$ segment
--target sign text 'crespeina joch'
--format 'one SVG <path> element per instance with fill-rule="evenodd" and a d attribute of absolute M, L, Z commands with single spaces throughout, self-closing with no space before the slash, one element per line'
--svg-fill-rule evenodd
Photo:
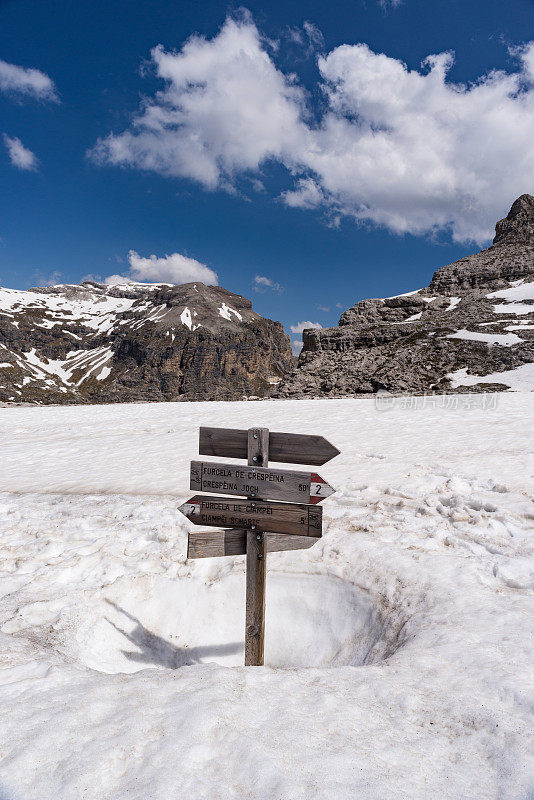
<path fill-rule="evenodd" d="M 190 532 L 188 539 L 188 558 L 247 554 L 245 665 L 263 665 L 264 656 L 266 553 L 276 551 L 302 549 L 312 546 L 322 535 L 322 508 L 316 505 L 336 491 L 316 472 L 281 470 L 267 467 L 269 458 L 279 462 L 320 466 L 338 454 L 338 450 L 321 436 L 270 432 L 265 427 L 244 430 L 200 427 L 199 455 L 248 459 L 247 466 L 206 461 L 191 461 L 190 489 L 201 492 L 212 492 L 218 495 L 196 494 L 178 509 L 195 524 L 223 529 Z"/>

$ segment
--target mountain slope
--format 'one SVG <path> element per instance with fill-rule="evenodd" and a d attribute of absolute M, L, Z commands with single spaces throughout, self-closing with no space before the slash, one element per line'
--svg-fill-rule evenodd
<path fill-rule="evenodd" d="M 534 196 L 524 194 L 514 202 L 506 218 L 497 223 L 493 246 L 437 270 L 429 286 L 397 297 L 363 300 L 342 314 L 337 328 L 303 331 L 304 346 L 296 368 L 280 385 L 278 395 L 282 397 L 297 396 L 353 395 L 377 392 L 474 391 L 534 388 L 534 220 Z"/>
<path fill-rule="evenodd" d="M 0 289 L 0 401 L 49 403 L 144 401 L 187 399 L 238 399 L 247 395 L 268 396 L 292 363 L 289 340 L 280 324 L 264 318 L 254 312 L 250 301 L 223 288 L 190 283 L 177 286 L 170 284 L 130 284 L 107 286 L 93 282 L 24 291 Z"/>

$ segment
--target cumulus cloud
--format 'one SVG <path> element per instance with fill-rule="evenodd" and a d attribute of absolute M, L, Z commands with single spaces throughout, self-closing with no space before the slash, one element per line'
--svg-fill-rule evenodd
<path fill-rule="evenodd" d="M 319 322 L 303 321 L 298 323 L 295 325 L 291 325 L 290 328 L 291 332 L 295 334 L 302 333 L 306 329 L 314 328 L 315 329 L 322 329 L 323 326 Z"/>
<path fill-rule="evenodd" d="M 254 291 L 258 292 L 262 292 L 266 290 L 266 289 L 270 289 L 276 292 L 280 293 L 283 291 L 283 287 L 279 283 L 274 281 L 266 276 L 256 275 L 254 279 L 254 283 L 253 287 Z"/>
<path fill-rule="evenodd" d="M 26 68 L 5 62 L 6 61 L 0 60 L 0 91 L 21 98 L 29 98 L 44 101 L 58 102 L 59 100 L 54 82 L 49 76 L 39 70 L 31 68 Z"/>
<path fill-rule="evenodd" d="M 276 48 L 268 46 L 250 16 L 228 20 L 214 38 L 191 37 L 178 52 L 167 52 L 160 45 L 151 52 L 156 75 L 165 82 L 164 88 L 143 104 L 130 129 L 100 140 L 91 153 L 98 162 L 134 167 L 196 180 L 208 189 L 234 189 L 242 176 L 253 180 L 270 161 L 285 166 L 290 184 L 280 197 L 287 205 L 307 210 L 321 208 L 336 222 L 343 217 L 380 226 L 400 234 L 433 235 L 438 231 L 449 231 L 455 240 L 485 242 L 491 236 L 493 225 L 517 196 L 532 189 L 524 183 L 534 172 L 534 41 L 511 50 L 511 71 L 492 70 L 468 84 L 455 83 L 447 78 L 455 57 L 449 52 L 429 55 L 418 69 L 410 69 L 401 60 L 371 50 L 366 44 L 342 45 L 316 58 L 320 76 L 317 91 L 307 94 L 294 74 L 286 74 L 275 65 Z M 325 99 L 320 109 L 312 105 L 312 97 Z"/>
<path fill-rule="evenodd" d="M 100 140 L 91 153 L 97 161 L 152 170 L 168 176 L 181 176 L 196 180 L 208 189 L 230 185 L 237 174 L 258 169 L 267 158 L 284 161 L 303 145 L 298 141 L 305 132 L 298 120 L 304 103 L 304 92 L 276 68 L 265 48 L 256 26 L 247 17 L 241 20 L 228 19 L 217 36 L 210 41 L 198 36 L 191 37 L 179 52 L 166 52 L 161 45 L 152 50 L 152 62 L 158 77 L 166 81 L 166 87 L 144 105 L 129 131 Z"/>
<path fill-rule="evenodd" d="M 105 279 L 106 284 L 111 285 L 122 283 L 140 282 L 157 283 L 167 283 L 180 284 L 198 281 L 207 285 L 218 285 L 218 279 L 217 274 L 203 263 L 178 253 L 174 253 L 160 257 L 153 255 L 146 257 L 140 256 L 135 250 L 130 250 L 128 256 L 130 270 L 126 276 L 112 275 Z"/>
<path fill-rule="evenodd" d="M 16 137 L 10 137 L 4 133 L 4 142 L 12 165 L 21 170 L 36 170 L 38 166 L 38 160 L 34 153 L 23 145 L 20 139 Z"/>

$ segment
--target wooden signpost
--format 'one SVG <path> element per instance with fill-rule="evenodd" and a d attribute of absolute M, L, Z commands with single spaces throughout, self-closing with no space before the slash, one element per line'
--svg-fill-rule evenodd
<path fill-rule="evenodd" d="M 316 504 L 336 491 L 316 473 L 268 468 L 269 458 L 279 462 L 320 466 L 338 454 L 338 450 L 321 436 L 271 432 L 264 427 L 245 430 L 200 427 L 199 454 L 235 458 L 247 458 L 248 466 L 213 462 L 191 461 L 190 489 L 202 492 L 217 492 L 218 496 L 196 494 L 178 509 L 193 523 L 224 528 L 216 531 L 192 531 L 188 538 L 188 558 L 240 555 L 246 554 L 246 602 L 245 665 L 264 665 L 264 649 L 266 554 L 270 552 L 309 548 L 322 536 L 322 508 Z"/>
<path fill-rule="evenodd" d="M 284 533 L 305 536 L 320 537 L 322 529 L 322 507 L 260 500 L 256 498 L 244 499 L 236 499 L 218 496 L 212 497 L 208 495 L 195 495 L 178 509 L 194 523 L 216 527 L 232 527 L 263 532 Z"/>
<path fill-rule="evenodd" d="M 315 504 L 333 494 L 334 490 L 319 474 L 309 472 L 281 470 L 262 467 L 246 467 L 239 465 L 210 462 L 192 461 L 190 471 L 190 489 L 202 492 L 219 492 L 226 495 L 234 495 L 251 497 L 269 497 L 269 499 L 296 503 Z"/>

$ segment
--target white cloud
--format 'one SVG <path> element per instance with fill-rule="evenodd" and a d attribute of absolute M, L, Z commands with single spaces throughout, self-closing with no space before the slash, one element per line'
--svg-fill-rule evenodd
<path fill-rule="evenodd" d="M 309 21 L 304 21 L 302 28 L 298 27 L 288 28 L 286 32 L 286 36 L 289 41 L 300 48 L 304 49 L 304 53 L 305 57 L 309 57 L 315 53 L 323 49 L 324 45 L 324 38 L 319 28 L 313 23 Z"/>
<path fill-rule="evenodd" d="M 522 64 L 525 77 L 532 83 L 534 83 L 534 42 L 531 42 L 525 45 L 511 48 L 509 49 L 510 55 L 518 59 Z"/>
<path fill-rule="evenodd" d="M 377 0 L 382 9 L 386 11 L 391 8 L 396 8 L 402 4 L 403 0 Z"/>
<path fill-rule="evenodd" d="M 309 43 L 310 47 L 312 47 L 317 50 L 324 48 L 324 38 L 322 33 L 318 27 L 313 23 L 309 21 L 304 21 L 303 26 L 305 32 L 308 38 Z"/>
<path fill-rule="evenodd" d="M 153 255 L 143 257 L 133 250 L 129 250 L 128 258 L 130 269 L 126 276 L 113 275 L 106 278 L 105 283 L 109 285 L 134 282 L 165 283 L 181 284 L 198 281 L 207 285 L 218 285 L 218 279 L 217 274 L 201 262 L 178 253 L 174 253 L 160 257 Z"/>
<path fill-rule="evenodd" d="M 26 97 L 46 101 L 58 102 L 59 98 L 54 83 L 48 75 L 36 69 L 22 67 L 0 60 L 0 91 L 20 97 Z"/>
<path fill-rule="evenodd" d="M 320 80 L 315 92 L 306 94 L 294 75 L 283 73 L 274 63 L 276 50 L 264 41 L 249 15 L 238 19 L 228 19 L 215 38 L 191 37 L 178 52 L 165 52 L 161 46 L 152 50 L 152 62 L 158 77 L 165 81 L 164 89 L 144 103 L 130 130 L 99 141 L 91 154 L 97 161 L 152 170 L 165 175 L 187 177 L 210 189 L 235 187 L 240 177 L 256 178 L 270 160 L 286 166 L 292 185 L 280 196 L 287 205 L 308 209 L 321 207 L 335 223 L 342 217 L 386 227 L 393 232 L 432 235 L 441 230 L 450 231 L 455 241 L 488 241 L 496 220 L 505 214 L 514 198 L 533 188 L 524 183 L 534 172 L 534 41 L 511 51 L 516 71 L 491 71 L 466 86 L 447 80 L 454 56 L 447 52 L 427 57 L 419 69 L 411 70 L 401 60 L 374 52 L 365 44 L 342 45 L 317 58 Z M 311 97 L 322 94 L 327 104 L 321 114 L 311 106 Z"/>
<path fill-rule="evenodd" d="M 198 36 L 191 37 L 179 52 L 166 52 L 160 45 L 152 50 L 152 60 L 157 76 L 166 81 L 166 87 L 145 103 L 131 130 L 99 141 L 91 154 L 97 161 L 152 170 L 165 175 L 187 177 L 198 181 L 209 189 L 230 184 L 238 173 L 258 170 L 262 162 L 269 158 L 284 161 L 303 145 L 298 141 L 305 131 L 299 123 L 300 109 L 303 104 L 304 92 L 275 67 L 254 24 L 247 17 L 240 21 L 228 19 L 217 36 L 210 41 Z"/>
<path fill-rule="evenodd" d="M 276 292 L 280 293 L 283 291 L 283 287 L 279 283 L 274 281 L 266 276 L 256 275 L 254 279 L 254 283 L 253 287 L 254 291 L 258 292 L 262 292 L 266 290 L 266 289 L 270 289 Z"/>
<path fill-rule="evenodd" d="M 303 321 L 291 326 L 290 327 L 291 332 L 295 334 L 302 333 L 306 329 L 311 329 L 309 328 L 318 329 L 322 329 L 322 325 L 319 322 Z"/>
<path fill-rule="evenodd" d="M 319 206 L 325 201 L 325 197 L 321 189 L 312 177 L 298 179 L 295 190 L 287 190 L 280 195 L 284 201 L 288 206 L 309 209 L 315 208 Z"/>
<path fill-rule="evenodd" d="M 36 285 L 39 287 L 50 287 L 55 286 L 61 283 L 62 272 L 55 270 L 48 277 L 44 277 L 37 273 L 37 278 Z"/>
<path fill-rule="evenodd" d="M 421 234 L 450 228 L 455 239 L 485 241 L 491 234 L 494 222 L 507 211 L 513 199 L 525 191 L 525 176 L 534 174 L 534 85 L 525 83 L 527 71 L 513 74 L 494 71 L 470 86 L 448 83 L 447 74 L 453 62 L 453 55 L 445 53 L 428 57 L 421 71 L 411 71 L 400 61 L 371 51 L 366 45 L 341 46 L 318 61 L 329 101 L 329 108 L 317 137 L 315 150 L 306 157 L 332 207 L 360 221 L 369 221 L 386 226 L 395 232 Z"/>
<path fill-rule="evenodd" d="M 4 133 L 4 143 L 7 149 L 11 164 L 21 170 L 36 170 L 38 166 L 38 160 L 34 153 L 23 145 L 20 139 L 16 137 L 10 137 Z"/>
<path fill-rule="evenodd" d="M 319 304 L 316 306 L 318 310 L 325 313 L 330 312 L 330 307 L 327 307 Z"/>

